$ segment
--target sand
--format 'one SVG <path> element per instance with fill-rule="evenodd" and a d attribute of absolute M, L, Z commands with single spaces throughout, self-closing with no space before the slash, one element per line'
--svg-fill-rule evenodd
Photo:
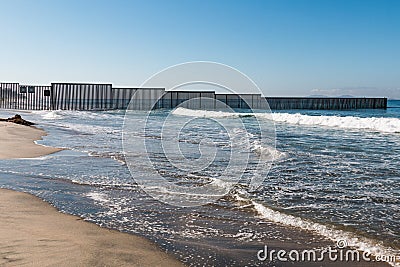
<path fill-rule="evenodd" d="M 183 266 L 179 261 L 162 251 L 155 245 L 143 238 L 136 236 L 102 228 L 94 224 L 86 222 L 77 217 L 60 213 L 53 207 L 47 203 L 29 194 L 0 189 L 0 266 Z"/>
<path fill-rule="evenodd" d="M 46 132 L 38 128 L 34 127 L 25 126 L 7 122 L 0 122 L 0 159 L 32 158 L 38 157 L 54 153 L 59 151 L 62 149 L 50 147 L 47 147 L 40 145 L 35 144 L 34 141 L 43 139 L 41 138 L 46 135 Z"/>

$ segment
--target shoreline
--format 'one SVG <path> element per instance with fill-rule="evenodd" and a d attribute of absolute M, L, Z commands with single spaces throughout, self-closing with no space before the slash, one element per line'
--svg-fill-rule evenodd
<path fill-rule="evenodd" d="M 0 248 L 0 266 L 18 266 L 22 265 L 37 266 L 133 266 L 148 267 L 158 266 L 162 267 L 187 266 L 171 254 L 167 253 L 150 240 L 145 237 L 108 228 L 102 227 L 94 223 L 85 221 L 81 217 L 61 212 L 55 207 L 40 198 L 29 193 L 0 188 Z M 290 241 L 286 242 L 268 238 L 266 244 L 268 244 L 268 254 L 273 250 L 278 251 L 279 249 L 300 251 L 313 248 Z M 316 266 L 325 266 L 334 267 L 343 266 L 343 261 L 330 261 L 326 258 L 322 261 L 308 261 L 288 262 L 282 261 L 278 266 L 286 267 L 293 266 L 294 262 L 298 267 Z M 388 262 L 364 261 L 345 262 L 346 266 L 363 267 L 368 266 L 373 267 L 390 266 Z M 303 238 L 316 237 L 315 234 L 281 226 L 272 223 L 275 227 L 282 228 L 282 233 L 292 235 L 296 232 L 306 234 Z M 214 250 L 226 250 L 226 248 L 214 247 Z M 261 265 L 272 263 L 268 261 L 264 262 L 260 261 Z M 263 247 L 257 247 L 256 252 Z M 234 254 L 236 249 L 231 249 Z M 325 241 L 321 243 L 331 243 Z"/>
<path fill-rule="evenodd" d="M 101 227 L 93 223 L 87 222 L 79 217 L 59 212 L 56 208 L 38 197 L 30 194 L 7 189 L 0 188 L 0 266 L 17 266 L 21 265 L 40 266 L 185 266 L 181 262 L 160 249 L 157 245 L 143 237 Z M 33 126 L 25 126 L 7 122 L 0 122 L 0 160 L 40 157 L 58 152 L 64 149 L 39 145 L 34 142 L 42 139 L 42 137 L 48 135 L 46 131 Z"/>
<path fill-rule="evenodd" d="M 185 266 L 172 256 L 164 252 L 154 244 L 145 238 L 101 227 L 93 223 L 87 222 L 78 217 L 72 215 L 61 213 L 54 207 L 39 198 L 29 194 L 6 189 L 0 189 L 0 247 L 0 266 L 7 266 L 25 265 L 34 266 Z"/>
<path fill-rule="evenodd" d="M 79 265 L 135 266 L 185 266 L 179 260 L 163 251 L 160 247 L 146 238 L 101 227 L 93 223 L 86 222 L 80 217 L 62 213 L 40 198 L 29 194 L 0 188 L 0 235 L 2 239 L 0 243 L 0 265 L 12 266 L 26 264 L 37 266 L 46 265 L 72 266 Z M 48 147 L 35 144 L 33 140 L 39 140 L 47 134 L 44 130 L 33 127 L 22 126 L 6 122 L 7 126 L 0 125 L 0 134 L 4 147 L 9 150 L 16 150 L 23 154 L 22 158 L 35 157 L 35 153 L 42 152 L 38 157 L 58 152 L 63 149 Z M 277 241 L 272 239 L 265 242 L 276 248 L 293 249 L 304 249 L 304 247 L 296 245 L 290 242 Z M 295 236 L 303 231 L 279 226 L 288 236 Z M 353 263 L 349 266 L 390 266 L 386 263 Z M 340 263 L 324 261 L 324 266 L 340 266 Z M 318 263 L 298 263 L 297 266 L 318 266 Z M 3 141 L 4 136 L 2 131 L 9 136 Z M 281 266 L 290 266 L 282 261 Z M 0 149 L 0 160 L 2 153 L 6 150 Z M 27 152 L 26 143 L 31 146 Z M 41 148 L 51 149 L 43 152 Z M 53 222 L 63 226 L 56 227 Z M 44 253 L 40 248 L 44 249 L 48 253 Z"/>
<path fill-rule="evenodd" d="M 0 159 L 10 159 L 31 158 L 35 158 L 55 153 L 60 151 L 64 149 L 45 146 L 40 145 L 35 143 L 35 141 L 42 140 L 42 137 L 48 135 L 45 131 L 39 128 L 32 126 L 25 126 L 16 124 L 9 122 L 0 122 L 0 134 L 1 138 L 0 147 Z"/>

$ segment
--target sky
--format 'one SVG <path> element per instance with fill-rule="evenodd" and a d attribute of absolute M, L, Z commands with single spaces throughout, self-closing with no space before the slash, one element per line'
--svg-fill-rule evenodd
<path fill-rule="evenodd" d="M 30 84 L 49 84 L 53 82 L 105 82 L 120 86 L 139 86 L 152 75 L 172 65 L 193 61 L 211 61 L 229 65 L 248 75 L 260 88 L 266 96 L 352 95 L 357 96 L 381 96 L 400 99 L 400 1 L 377 0 L 373 1 L 365 0 L 274 0 L 239 0 L 235 1 L 215 0 L 105 1 L 95 0 L 0 0 L 0 81 Z"/>

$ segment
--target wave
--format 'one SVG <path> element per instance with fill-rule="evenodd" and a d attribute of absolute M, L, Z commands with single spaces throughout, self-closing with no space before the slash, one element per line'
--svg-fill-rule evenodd
<path fill-rule="evenodd" d="M 105 135 L 106 134 L 121 134 L 122 130 L 118 127 L 114 127 L 97 125 L 90 124 L 76 123 L 62 122 L 64 123 L 59 123 L 55 125 L 57 126 L 65 128 L 66 128 L 79 133 L 91 135 L 101 134 Z"/>
<path fill-rule="evenodd" d="M 98 192 L 90 192 L 85 195 L 95 201 L 101 202 L 102 203 L 106 203 L 110 202 L 110 200 L 106 194 Z"/>
<path fill-rule="evenodd" d="M 254 116 L 258 119 L 263 119 L 272 120 L 275 122 L 297 125 L 312 126 L 318 126 L 343 129 L 356 130 L 364 130 L 381 132 L 386 133 L 400 133 L 400 118 L 369 117 L 367 118 L 351 116 L 326 116 L 306 115 L 298 113 L 294 114 L 288 113 L 240 113 L 220 111 L 193 110 L 182 108 L 178 108 L 173 111 L 173 115 L 213 118 L 219 118 L 242 117 Z"/>
<path fill-rule="evenodd" d="M 125 114 L 123 112 L 117 111 L 111 110 L 113 111 L 90 111 L 70 110 L 42 110 L 38 111 L 32 111 L 32 114 L 42 116 L 40 117 L 46 120 L 58 120 L 70 118 L 83 119 L 115 119 L 117 115 L 121 117 Z"/>
<path fill-rule="evenodd" d="M 32 111 L 33 115 L 34 114 L 40 115 L 43 119 L 48 120 L 58 120 L 64 118 L 64 116 L 60 113 L 62 112 L 56 111 Z"/>
<path fill-rule="evenodd" d="M 400 133 L 400 119 L 395 118 L 372 117 L 366 118 L 350 116 L 315 116 L 305 115 L 297 113 L 296 114 L 282 113 L 273 113 L 273 118 L 275 122 L 280 122 L 298 125 L 315 126 L 319 126 L 337 128 L 346 129 L 363 130 L 367 130 L 380 132 L 387 133 Z"/>
<path fill-rule="evenodd" d="M 89 156 L 94 157 L 106 158 L 110 158 L 118 162 L 122 165 L 126 165 L 126 160 L 124 155 L 123 152 L 104 152 L 90 151 L 88 152 L 87 152 Z"/>
<path fill-rule="evenodd" d="M 186 116 L 197 117 L 211 118 L 215 118 L 246 117 L 255 116 L 256 113 L 241 113 L 222 111 L 199 110 L 188 109 L 180 107 L 175 109 L 172 113 L 174 115 Z M 265 115 L 269 115 L 269 113 L 265 113 Z M 258 113 L 261 114 L 263 113 Z"/>
<path fill-rule="evenodd" d="M 282 152 L 272 147 L 268 146 L 263 146 L 258 143 L 258 142 L 255 141 L 251 143 L 251 151 L 252 151 L 259 156 L 262 160 L 267 161 L 274 161 L 282 159 L 286 157 L 288 155 L 284 152 Z"/>
<path fill-rule="evenodd" d="M 343 241 L 343 240 L 347 242 L 347 246 L 355 249 L 368 252 L 375 256 L 384 256 L 393 255 L 400 256 L 399 251 L 389 247 L 387 247 L 376 241 L 365 237 L 358 236 L 354 233 L 334 228 L 333 226 L 329 226 L 314 222 L 298 217 L 280 212 L 267 207 L 253 200 L 243 197 L 236 193 L 234 196 L 238 202 L 243 203 L 245 207 L 252 206 L 260 218 L 276 223 L 309 231 L 314 232 L 335 242 Z M 400 266 L 400 262 L 387 262 L 393 266 Z"/>

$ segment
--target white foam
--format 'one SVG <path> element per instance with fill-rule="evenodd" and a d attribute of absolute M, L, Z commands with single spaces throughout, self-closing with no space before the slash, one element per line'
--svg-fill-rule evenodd
<path fill-rule="evenodd" d="M 56 120 L 61 119 L 65 116 L 61 115 L 61 112 L 57 111 L 34 111 L 31 113 L 40 115 L 43 119 L 48 120 Z"/>
<path fill-rule="evenodd" d="M 381 255 L 386 256 L 391 255 L 395 255 L 399 256 L 399 252 L 395 249 L 386 247 L 374 240 L 358 236 L 356 234 L 342 230 L 336 229 L 332 227 L 303 219 L 302 218 L 290 215 L 274 210 L 252 200 L 244 198 L 236 194 L 235 196 L 238 201 L 243 202 L 249 202 L 249 200 L 261 218 L 273 222 L 305 230 L 314 232 L 327 238 L 335 242 L 342 240 L 346 240 L 348 247 L 355 248 L 355 249 L 368 252 L 375 256 Z M 400 262 L 389 262 L 393 266 L 400 266 Z"/>
<path fill-rule="evenodd" d="M 239 113 L 231 112 L 219 111 L 199 110 L 188 109 L 180 107 L 171 112 L 175 115 L 188 116 L 194 117 L 215 118 L 224 118 L 233 117 L 248 116 L 255 115 L 252 113 Z"/>
<path fill-rule="evenodd" d="M 124 115 L 114 111 L 110 112 L 104 111 L 99 112 L 91 111 L 69 110 L 55 110 L 51 111 L 47 110 L 42 110 L 40 111 L 32 111 L 32 114 L 39 115 L 44 119 L 49 120 L 55 120 L 73 118 L 77 118 L 77 119 L 81 118 L 86 120 L 91 119 L 95 120 L 104 119 L 118 119 L 117 115 L 119 114 L 120 116 Z"/>
<path fill-rule="evenodd" d="M 216 178 L 210 177 L 211 183 L 211 185 L 216 186 L 221 188 L 226 189 L 229 191 L 235 183 L 226 181 Z"/>
<path fill-rule="evenodd" d="M 97 192 L 89 192 L 91 193 L 87 193 L 86 196 L 92 199 L 101 203 L 105 203 L 110 202 L 110 200 L 106 194 Z"/>
<path fill-rule="evenodd" d="M 286 153 L 280 151 L 272 147 L 268 146 L 263 146 L 261 145 L 257 142 L 252 142 L 251 147 L 251 151 L 252 151 L 258 155 L 259 155 L 262 160 L 269 161 L 274 161 L 286 157 Z"/>
<path fill-rule="evenodd" d="M 178 108 L 172 112 L 175 115 L 199 117 L 222 118 L 235 117 L 254 116 L 258 119 L 265 119 L 269 120 L 273 119 L 274 122 L 286 123 L 295 125 L 318 126 L 336 128 L 344 129 L 361 130 L 376 131 L 386 133 L 400 133 L 400 119 L 396 118 L 372 117 L 366 118 L 351 116 L 320 116 L 306 115 L 298 113 L 294 114 L 286 113 L 239 113 L 219 111 L 193 110 L 182 108 Z"/>
<path fill-rule="evenodd" d="M 273 113 L 273 118 L 275 122 L 280 122 L 299 125 L 314 126 L 318 126 L 338 128 L 344 129 L 365 130 L 375 131 L 387 133 L 400 133 L 400 119 L 396 118 L 392 118 L 374 117 L 365 118 L 350 116 L 315 116 L 305 115 L 297 113 L 296 114 L 282 113 Z"/>
<path fill-rule="evenodd" d="M 64 123 L 60 123 L 59 126 L 71 129 L 78 132 L 89 134 L 119 134 L 121 131 L 121 129 L 116 127 L 114 128 L 106 126 L 92 125 L 88 124 L 74 123 L 70 123 L 66 122 Z"/>

